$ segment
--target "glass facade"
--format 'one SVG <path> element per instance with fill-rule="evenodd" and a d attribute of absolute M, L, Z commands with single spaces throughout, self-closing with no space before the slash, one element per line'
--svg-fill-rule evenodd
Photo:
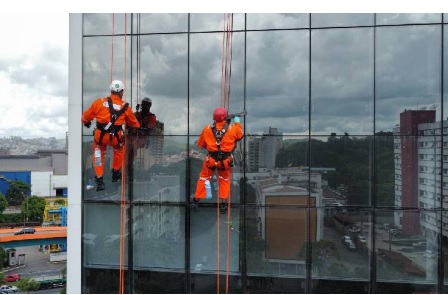
<path fill-rule="evenodd" d="M 87 190 L 86 186 L 94 177 L 92 162 L 92 129 L 83 128 L 81 134 L 70 133 L 70 139 L 80 142 L 82 168 L 81 217 L 81 293 L 117 293 L 121 287 L 127 293 L 448 293 L 448 114 L 446 101 L 448 88 L 446 15 L 435 14 L 233 14 L 229 113 L 248 112 L 242 120 L 246 137 L 237 144 L 232 177 L 230 215 L 218 214 L 216 191 L 196 209 L 190 207 L 205 152 L 195 146 L 202 128 L 212 122 L 212 111 L 220 104 L 220 85 L 222 80 L 224 22 L 223 14 L 82 14 L 82 112 L 97 98 L 107 96 L 110 79 L 121 79 L 126 83 L 125 99 L 134 111 L 144 96 L 152 97 L 152 113 L 157 116 L 159 132 L 151 135 L 145 144 L 131 153 L 134 138 L 128 135 L 124 184 L 111 183 L 112 148 L 106 153 L 105 191 Z"/>

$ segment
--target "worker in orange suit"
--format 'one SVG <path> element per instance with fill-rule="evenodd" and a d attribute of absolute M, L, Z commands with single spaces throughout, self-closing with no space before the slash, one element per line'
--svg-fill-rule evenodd
<path fill-rule="evenodd" d="M 221 201 L 220 208 L 220 212 L 224 215 L 227 211 L 227 205 L 230 194 L 231 176 L 231 170 L 234 165 L 233 152 L 236 146 L 236 142 L 242 139 L 244 135 L 243 129 L 238 116 L 234 117 L 234 124 L 230 124 L 231 120 L 228 116 L 227 110 L 223 107 L 217 107 L 213 113 L 214 124 L 205 126 L 200 135 L 196 145 L 200 148 L 206 148 L 208 152 L 203 162 L 202 168 L 197 183 L 195 195 L 192 205 L 193 208 L 197 208 L 199 200 L 206 198 L 206 191 L 205 184 L 207 180 L 210 181 L 216 169 L 218 175 L 218 197 Z"/>
<path fill-rule="evenodd" d="M 135 158 L 137 154 L 138 149 L 143 148 L 148 146 L 149 142 L 149 136 L 152 132 L 156 130 L 157 126 L 157 119 L 155 114 L 149 111 L 152 105 L 152 100 L 148 97 L 143 97 L 141 104 L 141 109 L 139 111 L 140 105 L 137 105 L 137 111 L 133 113 L 141 125 L 141 129 L 133 128 L 129 129 L 129 135 L 130 135 L 128 143 L 129 153 L 129 163 L 132 163 Z"/>
<path fill-rule="evenodd" d="M 105 154 L 107 146 L 111 146 L 113 150 L 112 177 L 112 182 L 117 182 L 121 177 L 121 171 L 124 152 L 124 138 L 123 123 L 135 128 L 140 128 L 140 124 L 134 115 L 128 103 L 125 103 L 122 99 L 125 87 L 123 82 L 119 80 L 114 80 L 110 85 L 110 96 L 96 99 L 88 109 L 83 114 L 81 120 L 84 125 L 89 128 L 93 119 L 96 119 L 96 127 L 94 130 L 94 137 L 93 148 L 94 152 L 93 159 L 93 163 L 96 175 L 95 180 L 97 187 L 97 191 L 105 190 L 105 185 L 103 179 Z"/>

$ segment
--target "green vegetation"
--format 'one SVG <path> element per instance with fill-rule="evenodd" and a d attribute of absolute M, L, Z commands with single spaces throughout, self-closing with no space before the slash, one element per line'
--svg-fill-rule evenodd
<path fill-rule="evenodd" d="M 371 198 L 371 190 L 373 175 L 373 160 L 375 157 L 376 173 L 376 203 L 386 206 L 394 205 L 394 140 L 392 132 L 380 132 L 375 135 L 375 154 L 373 148 L 374 136 L 368 136 L 360 138 L 352 137 L 347 134 L 343 136 L 337 136 L 333 134 L 325 141 L 316 140 L 291 142 L 283 147 L 277 155 L 276 162 L 278 168 L 306 166 L 316 167 L 335 168 L 336 172 L 330 172 L 323 174 L 323 178 L 328 181 L 329 187 L 334 188 L 342 184 L 346 188 L 347 202 L 348 205 L 368 205 Z M 307 147 L 310 147 L 310 155 Z"/>
<path fill-rule="evenodd" d="M 22 204 L 21 208 L 22 216 L 24 219 L 25 217 L 27 221 L 40 221 L 42 218 L 44 212 L 45 206 L 45 200 L 42 198 L 35 196 L 31 196 L 26 199 Z"/>
<path fill-rule="evenodd" d="M 8 205 L 8 203 L 6 198 L 1 192 L 0 194 L 0 214 L 4 212 L 4 211 Z"/>
<path fill-rule="evenodd" d="M 26 195 L 30 190 L 31 185 L 26 183 L 22 181 L 11 181 L 9 185 L 9 187 L 6 194 L 6 199 L 9 205 L 12 206 L 17 206 L 21 204 L 22 204 L 26 197 Z"/>
<path fill-rule="evenodd" d="M 30 291 L 34 291 L 39 289 L 40 283 L 35 280 L 31 278 L 23 277 L 19 282 L 18 280 L 17 286 L 20 291 L 29 293 Z"/>

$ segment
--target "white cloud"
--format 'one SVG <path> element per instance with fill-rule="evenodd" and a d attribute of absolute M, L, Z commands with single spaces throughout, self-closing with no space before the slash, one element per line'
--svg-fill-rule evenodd
<path fill-rule="evenodd" d="M 0 27 L 4 28 L 2 32 L 2 40 L 4 45 L 0 48 L 0 83 L 2 87 L 2 97 L 0 101 L 0 107 L 5 111 L 0 118 L 0 136 L 20 136 L 24 138 L 43 137 L 49 137 L 64 138 L 68 128 L 67 120 L 68 112 L 68 59 L 69 15 L 65 13 L 52 13 L 48 14 L 1 14 L 0 21 Z"/>

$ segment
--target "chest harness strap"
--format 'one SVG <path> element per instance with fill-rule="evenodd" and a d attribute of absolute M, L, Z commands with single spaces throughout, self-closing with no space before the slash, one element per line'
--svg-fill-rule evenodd
<path fill-rule="evenodd" d="M 110 97 L 107 97 L 108 101 L 108 105 L 111 117 L 110 116 L 110 121 L 106 124 L 98 123 L 97 121 L 97 128 L 101 131 L 100 138 L 98 144 L 101 145 L 102 141 L 103 138 L 106 133 L 109 133 L 110 139 L 111 142 L 114 135 L 115 136 L 116 136 L 119 143 L 121 145 L 123 144 L 122 139 L 118 134 L 121 129 L 122 131 L 122 129 L 121 125 L 116 125 L 114 124 L 117 119 L 126 111 L 129 106 L 129 103 L 125 103 L 124 107 L 117 112 L 114 109 L 112 101 Z"/>
<path fill-rule="evenodd" d="M 211 169 L 215 169 L 217 167 L 223 170 L 228 169 L 233 166 L 233 157 L 232 152 L 223 152 L 221 149 L 221 141 L 229 127 L 227 122 L 221 130 L 217 130 L 216 126 L 217 125 L 213 124 L 212 129 L 213 134 L 216 140 L 217 150 L 216 152 L 209 152 L 206 159 L 207 167 Z M 209 161 L 210 156 L 214 161 L 214 165 Z"/>

